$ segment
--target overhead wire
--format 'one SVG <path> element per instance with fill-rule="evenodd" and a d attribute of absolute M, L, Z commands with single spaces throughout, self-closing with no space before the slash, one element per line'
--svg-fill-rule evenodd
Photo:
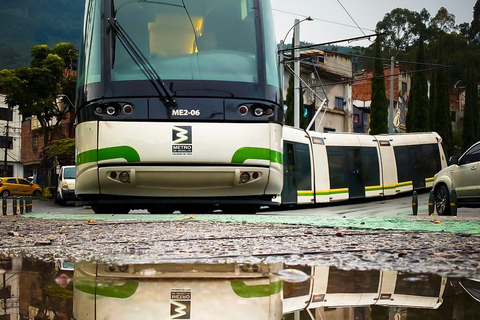
<path fill-rule="evenodd" d="M 363 30 L 358 24 L 348 11 L 345 7 L 340 1 L 341 0 L 337 0 L 337 1 L 347 14 L 355 24 L 362 33 L 365 37 L 366 36 L 365 32 Z"/>
<path fill-rule="evenodd" d="M 303 17 L 305 18 L 310 17 L 314 20 L 324 22 L 342 26 L 353 28 L 357 28 L 359 26 L 355 26 L 343 23 L 333 21 L 315 17 L 305 15 L 291 12 L 283 10 L 277 9 L 272 9 L 272 11 L 275 11 L 292 15 L 299 17 Z M 371 29 L 365 28 L 361 28 L 364 30 L 375 32 L 376 31 Z"/>

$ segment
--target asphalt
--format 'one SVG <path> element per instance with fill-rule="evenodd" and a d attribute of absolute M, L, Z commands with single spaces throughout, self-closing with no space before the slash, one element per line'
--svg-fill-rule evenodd
<path fill-rule="evenodd" d="M 67 259 L 73 261 L 92 261 L 118 264 L 137 263 L 184 262 L 246 262 L 250 263 L 267 262 L 283 262 L 297 264 L 334 266 L 343 269 L 355 269 L 360 270 L 375 269 L 404 271 L 416 273 L 434 273 L 446 276 L 480 278 L 480 225 L 477 217 L 442 217 L 406 214 L 389 217 L 308 216 L 264 214 L 250 215 L 153 215 L 141 213 L 125 215 L 94 215 L 88 208 L 68 207 L 75 213 L 67 215 L 54 208 L 49 213 L 42 209 L 51 205 L 35 200 L 33 213 L 20 216 L 4 216 L 0 218 L 0 254 L 4 256 L 27 255 L 46 260 Z"/>

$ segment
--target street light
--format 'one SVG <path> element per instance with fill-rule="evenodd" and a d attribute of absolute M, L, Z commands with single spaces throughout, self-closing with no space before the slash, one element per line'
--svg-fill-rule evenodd
<path fill-rule="evenodd" d="M 302 20 L 295 19 L 295 22 L 293 26 L 289 29 L 284 38 L 283 43 L 285 43 L 287 37 L 290 32 L 299 24 L 305 21 L 313 21 L 314 19 L 309 16 L 304 19 Z"/>

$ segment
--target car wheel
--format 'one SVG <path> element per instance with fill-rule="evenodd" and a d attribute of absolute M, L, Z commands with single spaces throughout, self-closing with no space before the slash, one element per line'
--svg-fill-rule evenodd
<path fill-rule="evenodd" d="M 33 196 L 36 197 L 40 197 L 42 193 L 40 192 L 42 191 L 36 190 L 33 192 Z"/>
<path fill-rule="evenodd" d="M 10 193 L 8 190 L 4 190 L 1 192 L 1 196 L 4 197 L 9 197 Z"/>
<path fill-rule="evenodd" d="M 450 205 L 450 198 L 449 194 L 448 189 L 445 185 L 441 185 L 436 188 L 435 193 L 435 207 L 438 215 L 449 215 L 451 214 Z"/>

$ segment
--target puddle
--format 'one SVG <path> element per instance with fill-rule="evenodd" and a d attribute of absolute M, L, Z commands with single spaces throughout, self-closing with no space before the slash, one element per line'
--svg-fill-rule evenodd
<path fill-rule="evenodd" d="M 480 312 L 480 281 L 472 279 L 450 278 L 432 274 L 415 274 L 388 270 L 348 271 L 326 266 L 293 266 L 282 263 L 258 264 L 229 263 L 213 264 L 202 263 L 122 264 L 115 265 L 89 262 L 72 263 L 62 259 L 52 262 L 25 257 L 1 258 L 0 265 L 0 319 L 45 319 L 58 320 L 131 319 L 234 320 L 256 319 L 269 320 L 319 320 L 422 319 L 478 319 Z"/>

